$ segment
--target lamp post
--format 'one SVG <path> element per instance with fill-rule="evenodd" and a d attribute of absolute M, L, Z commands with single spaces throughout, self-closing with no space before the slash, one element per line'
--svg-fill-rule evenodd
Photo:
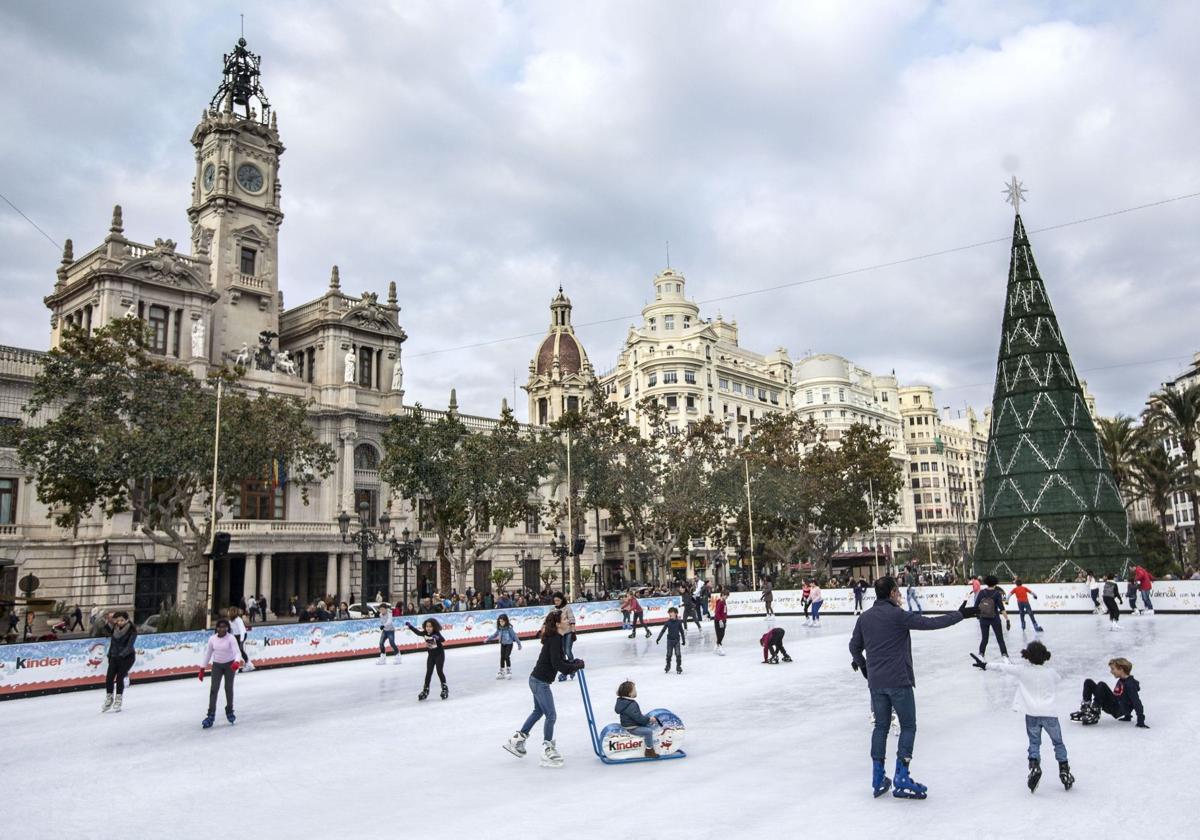
<path fill-rule="evenodd" d="M 351 517 L 344 509 L 338 517 L 338 522 L 342 543 L 358 545 L 361 553 L 361 569 L 360 594 L 362 607 L 361 611 L 365 618 L 367 598 L 367 566 L 369 559 L 369 549 L 371 545 L 387 542 L 390 532 L 390 518 L 386 511 L 379 516 L 379 523 L 377 528 L 370 527 L 368 517 L 371 505 L 366 501 L 361 501 L 358 507 L 359 515 L 358 527 L 354 531 L 350 530 Z"/>
<path fill-rule="evenodd" d="M 399 541 L 394 535 L 390 538 L 389 543 L 392 553 L 403 566 L 403 584 L 402 601 L 403 605 L 402 612 L 407 616 L 407 599 L 409 592 L 408 579 L 408 570 L 409 564 L 413 557 L 419 556 L 422 541 L 419 535 L 410 540 L 410 531 L 406 527 L 401 533 Z"/>
<path fill-rule="evenodd" d="M 103 540 L 101 548 L 101 553 L 98 559 L 98 564 L 99 570 L 106 582 L 109 577 L 111 560 L 108 540 Z"/>
<path fill-rule="evenodd" d="M 551 553 L 559 559 L 561 574 L 560 579 L 565 582 L 566 580 L 566 560 L 571 551 L 571 547 L 566 536 L 560 532 L 557 537 L 557 542 L 554 537 L 551 538 L 550 545 Z"/>

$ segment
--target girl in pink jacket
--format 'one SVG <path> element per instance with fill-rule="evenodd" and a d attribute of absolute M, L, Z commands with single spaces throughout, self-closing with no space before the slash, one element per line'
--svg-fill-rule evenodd
<path fill-rule="evenodd" d="M 225 711 L 228 722 L 232 725 L 236 720 L 233 707 L 233 682 L 235 674 L 242 664 L 241 655 L 236 639 L 230 631 L 230 622 L 224 618 L 217 621 L 215 634 L 208 639 L 202 663 L 198 671 L 198 678 L 203 681 L 206 667 L 211 664 L 212 676 L 207 714 L 202 723 L 202 727 L 206 729 L 212 727 L 215 717 L 216 700 L 220 686 L 224 682 L 226 704 Z"/>

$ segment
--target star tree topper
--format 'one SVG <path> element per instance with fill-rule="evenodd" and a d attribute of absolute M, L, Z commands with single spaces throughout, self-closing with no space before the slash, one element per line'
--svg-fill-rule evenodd
<path fill-rule="evenodd" d="M 1006 202 L 1012 204 L 1016 215 L 1020 215 L 1020 204 L 1024 198 L 1026 191 L 1022 183 L 1013 176 L 1003 191 L 1006 196 Z"/>

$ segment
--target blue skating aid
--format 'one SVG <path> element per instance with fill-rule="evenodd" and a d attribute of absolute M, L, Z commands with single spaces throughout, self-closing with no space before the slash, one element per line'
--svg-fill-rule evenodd
<path fill-rule="evenodd" d="M 602 731 L 598 732 L 588 689 L 585 671 L 578 671 L 578 677 L 593 748 L 598 758 L 605 764 L 626 764 L 649 761 L 661 761 L 686 757 L 686 753 L 680 748 L 684 738 L 685 730 L 682 720 L 670 710 L 656 709 L 649 711 L 646 716 L 657 718 L 661 724 L 656 737 L 658 758 L 648 758 L 644 755 L 646 746 L 642 737 L 631 733 L 616 723 L 608 724 Z"/>

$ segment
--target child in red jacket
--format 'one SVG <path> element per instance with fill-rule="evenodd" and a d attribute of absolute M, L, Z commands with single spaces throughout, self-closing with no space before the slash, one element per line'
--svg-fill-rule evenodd
<path fill-rule="evenodd" d="M 760 643 L 763 649 L 763 664 L 779 664 L 779 656 L 781 655 L 785 663 L 793 662 L 783 645 L 783 638 L 786 632 L 781 628 L 775 628 L 765 633 L 760 639 Z"/>
<path fill-rule="evenodd" d="M 713 614 L 713 618 L 716 637 L 716 644 L 715 653 L 721 656 L 725 655 L 722 645 L 727 623 L 727 599 L 728 593 L 722 589 L 719 595 L 714 608 Z"/>

